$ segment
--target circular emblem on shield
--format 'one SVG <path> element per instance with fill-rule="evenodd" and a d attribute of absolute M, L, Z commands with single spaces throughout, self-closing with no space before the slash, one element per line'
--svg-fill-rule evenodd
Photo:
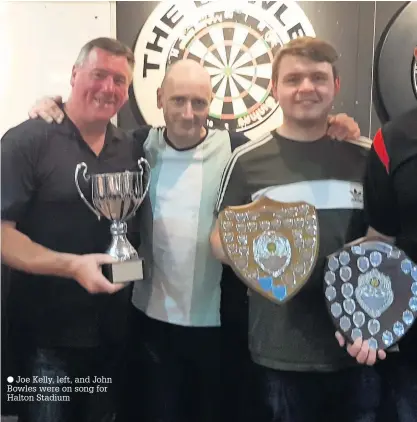
<path fill-rule="evenodd" d="M 413 53 L 417 43 L 416 19 L 417 13 L 417 2 L 406 2 L 398 11 L 389 22 L 382 35 L 376 48 L 374 74 L 375 104 L 378 117 L 384 122 L 404 113 L 417 106 L 417 88 L 416 65 Z"/>
<path fill-rule="evenodd" d="M 291 203 L 283 203 L 264 197 L 258 200 L 245 206 L 227 208 L 219 214 L 220 236 L 224 249 L 234 270 L 249 287 L 276 303 L 282 303 L 288 300 L 296 294 L 308 280 L 317 260 L 318 248 L 318 222 L 315 208 L 309 204 L 303 202 Z"/>
<path fill-rule="evenodd" d="M 368 240 L 347 246 L 340 251 L 328 257 L 325 270 L 324 285 L 327 306 L 332 319 L 336 327 L 352 343 L 359 337 L 368 341 L 371 348 L 378 349 L 385 349 L 390 347 L 402 338 L 414 322 L 417 315 L 417 266 L 409 260 L 403 251 L 387 243 L 377 240 Z"/>
<path fill-rule="evenodd" d="M 253 251 L 254 259 L 261 269 L 274 277 L 278 277 L 285 271 L 289 264 L 291 259 L 291 246 L 289 240 L 285 237 L 276 233 L 275 231 L 265 231 L 253 240 Z"/>
<path fill-rule="evenodd" d="M 151 14 L 140 32 L 134 49 L 136 65 L 133 81 L 133 91 L 138 111 L 146 123 L 156 126 L 164 125 L 162 112 L 156 107 L 156 91 L 161 83 L 167 67 L 181 59 L 191 59 L 200 63 L 207 69 L 211 76 L 213 96 L 207 123 L 208 127 L 244 132 L 251 137 L 259 136 L 278 126 L 281 121 L 279 106 L 273 97 L 271 90 L 272 60 L 277 49 L 292 38 L 304 35 L 316 36 L 312 26 L 302 10 L 295 1 L 277 2 L 247 2 L 240 8 L 239 2 L 231 2 L 207 1 L 203 2 L 185 1 L 178 2 L 164 1 L 159 4 Z M 155 92 L 154 96 L 143 96 L 143 92 Z"/>

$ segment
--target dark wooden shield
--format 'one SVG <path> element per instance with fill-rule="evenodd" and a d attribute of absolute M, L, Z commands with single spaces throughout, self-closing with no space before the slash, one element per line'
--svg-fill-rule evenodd
<path fill-rule="evenodd" d="M 362 239 L 345 247 L 327 258 L 324 277 L 324 289 L 328 310 L 335 325 L 348 341 L 353 343 L 357 337 L 368 340 L 370 348 L 379 349 L 388 349 L 399 341 L 406 333 L 415 321 L 417 310 L 417 265 L 412 262 L 402 250 L 386 242 L 375 239 Z"/>
<path fill-rule="evenodd" d="M 225 251 L 236 274 L 251 288 L 276 303 L 283 303 L 295 295 L 307 281 L 316 263 L 319 245 L 317 213 L 313 206 L 304 202 L 284 203 L 264 197 L 246 206 L 228 207 L 219 214 L 220 236 Z"/>

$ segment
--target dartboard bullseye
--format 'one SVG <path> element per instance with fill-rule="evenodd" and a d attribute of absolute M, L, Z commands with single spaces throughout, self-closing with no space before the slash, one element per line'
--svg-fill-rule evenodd
<path fill-rule="evenodd" d="M 192 1 L 176 2 L 164 1 L 159 4 L 152 13 L 141 30 L 134 50 L 137 63 L 133 81 L 133 91 L 139 112 L 146 123 L 156 126 L 164 125 L 162 112 L 156 107 L 156 96 L 143 95 L 144 92 L 155 92 L 160 85 L 167 67 L 180 59 L 192 59 L 202 64 L 208 71 L 211 77 L 213 96 L 207 123 L 207 127 L 243 132 L 251 138 L 261 135 L 279 125 L 281 117 L 278 103 L 273 99 L 271 78 L 273 57 L 279 47 L 293 38 L 306 35 L 315 36 L 314 30 L 301 8 L 294 1 L 248 2 L 240 11 L 235 2 L 220 2 L 216 1 L 196 2 Z"/>
<path fill-rule="evenodd" d="M 272 97 L 271 88 L 272 63 L 275 51 L 283 43 L 270 27 L 265 26 L 262 31 L 253 29 L 249 24 L 256 24 L 255 28 L 259 26 L 259 22 L 245 22 L 245 14 L 235 14 L 233 21 L 225 19 L 223 11 L 222 15 L 223 21 L 201 30 L 186 44 L 179 39 L 172 48 L 176 56 L 170 56 L 167 63 L 171 64 L 180 59 L 194 59 L 203 65 L 210 72 L 213 90 L 213 100 L 210 108 L 208 125 L 212 127 L 236 131 L 243 130 L 249 130 L 268 118 L 275 111 L 278 105 Z M 266 102 L 266 107 L 261 107 Z"/>

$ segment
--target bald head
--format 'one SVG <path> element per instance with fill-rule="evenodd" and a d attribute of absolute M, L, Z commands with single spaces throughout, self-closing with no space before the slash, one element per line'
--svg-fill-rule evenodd
<path fill-rule="evenodd" d="M 157 100 L 158 108 L 162 109 L 167 129 L 168 136 L 171 142 L 175 145 L 182 148 L 189 147 L 197 144 L 205 133 L 204 125 L 206 124 L 210 105 L 212 98 L 212 89 L 210 76 L 206 69 L 197 62 L 193 60 L 181 60 L 176 62 L 168 68 L 164 79 L 161 86 L 157 92 Z"/>
<path fill-rule="evenodd" d="M 176 62 L 168 67 L 161 85 L 162 89 L 167 83 L 180 79 L 186 79 L 190 80 L 191 78 L 195 81 L 206 84 L 211 87 L 211 81 L 210 76 L 206 69 L 202 65 L 195 61 L 190 59 L 184 59 Z"/>

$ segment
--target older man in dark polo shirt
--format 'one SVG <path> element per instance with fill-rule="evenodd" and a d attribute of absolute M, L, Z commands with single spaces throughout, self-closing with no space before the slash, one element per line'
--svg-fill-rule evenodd
<path fill-rule="evenodd" d="M 24 337 L 26 349 L 22 355 L 22 373 L 16 374 L 31 377 L 30 387 L 36 387 L 33 401 L 25 402 L 20 411 L 20 420 L 30 422 L 92 421 L 98 422 L 111 420 L 115 407 L 114 392 L 120 372 L 120 359 L 131 289 L 125 285 L 112 285 L 102 274 L 100 266 L 113 260 L 104 253 L 110 242 L 109 222 L 102 218 L 100 222 L 79 197 L 74 181 L 74 173 L 77 163 L 86 161 L 90 174 L 130 170 L 137 170 L 137 161 L 143 152 L 129 136 L 112 125 L 110 120 L 128 99 L 128 88 L 132 79 L 134 57 L 130 49 L 118 41 L 108 38 L 98 38 L 87 43 L 81 50 L 71 74 L 72 91 L 69 101 L 63 105 L 64 123 L 49 125 L 42 120 L 29 120 L 8 131 L 2 140 L 2 261 L 13 269 L 9 301 L 14 311 L 11 318 L 14 331 Z M 152 223 L 149 204 L 147 199 L 140 208 L 140 212 L 128 223 L 128 237 L 135 248 L 139 247 L 139 230 L 142 239 L 146 241 L 146 231 Z M 45 384 L 60 388 L 53 393 L 42 393 L 47 399 L 39 399 L 40 385 L 46 380 Z M 89 393 L 75 393 L 76 377 L 84 377 L 83 387 L 90 387 Z M 104 388 L 98 391 L 94 382 L 95 376 L 105 379 Z M 63 383 L 56 378 L 66 379 L 67 392 L 62 392 Z"/>

